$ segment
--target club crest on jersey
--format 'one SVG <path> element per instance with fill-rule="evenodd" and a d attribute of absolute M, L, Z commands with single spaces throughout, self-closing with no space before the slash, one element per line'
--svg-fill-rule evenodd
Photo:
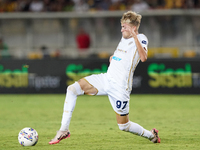
<path fill-rule="evenodd" d="M 143 40 L 142 42 L 143 44 L 147 44 L 147 41 Z"/>
<path fill-rule="evenodd" d="M 130 45 L 134 42 L 132 40 L 128 45 Z"/>
<path fill-rule="evenodd" d="M 111 58 L 117 61 L 120 61 L 121 59 L 121 58 L 114 56 Z"/>

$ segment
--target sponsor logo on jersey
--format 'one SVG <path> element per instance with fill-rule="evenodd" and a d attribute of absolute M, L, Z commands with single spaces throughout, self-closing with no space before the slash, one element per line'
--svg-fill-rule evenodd
<path fill-rule="evenodd" d="M 147 44 L 147 41 L 143 40 L 142 42 L 143 44 Z"/>
<path fill-rule="evenodd" d="M 115 56 L 114 56 L 111 58 L 117 61 L 120 61 L 122 59 Z"/>
<path fill-rule="evenodd" d="M 119 49 L 116 49 L 120 52 L 127 53 L 127 51 Z"/>

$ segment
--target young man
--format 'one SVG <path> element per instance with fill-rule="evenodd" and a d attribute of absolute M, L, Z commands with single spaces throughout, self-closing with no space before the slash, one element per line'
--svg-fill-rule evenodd
<path fill-rule="evenodd" d="M 70 122 L 75 105 L 77 96 L 85 94 L 94 95 L 107 95 L 113 108 L 116 113 L 116 117 L 118 125 L 120 130 L 128 132 L 144 137 L 148 139 L 154 143 L 160 143 L 160 139 L 158 136 L 158 132 L 155 128 L 150 131 L 146 130 L 141 126 L 129 120 L 129 105 L 130 95 L 132 88 L 132 80 L 135 69 L 140 60 L 144 63 L 147 59 L 147 48 L 148 40 L 145 35 L 138 33 L 138 29 L 140 25 L 141 19 L 141 15 L 131 11 L 127 11 L 129 12 L 123 14 L 121 21 L 121 26 L 122 38 L 117 48 L 114 53 L 110 58 L 110 64 L 107 73 L 95 75 L 88 76 L 69 86 L 68 85 L 66 97 L 64 105 L 64 110 L 62 120 L 61 127 L 54 138 L 48 144 L 54 144 L 58 143 L 62 140 L 70 136 L 69 127 Z"/>

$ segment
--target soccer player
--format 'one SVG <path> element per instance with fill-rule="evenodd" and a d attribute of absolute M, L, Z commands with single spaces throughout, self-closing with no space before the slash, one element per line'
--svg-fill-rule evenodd
<path fill-rule="evenodd" d="M 121 27 L 122 37 L 114 53 L 110 58 L 110 64 L 108 68 L 107 73 L 95 75 L 88 76 L 69 86 L 68 86 L 64 105 L 64 109 L 62 119 L 61 126 L 55 137 L 48 144 L 54 144 L 59 143 L 63 139 L 70 137 L 69 126 L 72 115 L 76 102 L 77 96 L 85 94 L 92 95 L 108 95 L 109 100 L 113 108 L 116 113 L 116 117 L 118 125 L 120 130 L 128 132 L 144 137 L 148 139 L 154 143 L 160 143 L 160 139 L 158 135 L 158 130 L 154 128 L 150 131 L 146 130 L 140 125 L 129 120 L 129 107 L 130 95 L 132 88 L 132 81 L 134 72 L 139 61 L 145 62 L 147 59 L 147 49 L 148 41 L 147 37 L 143 34 L 139 34 L 138 31 L 142 16 L 132 11 L 127 11 L 129 12 L 124 13 L 121 19 Z"/>

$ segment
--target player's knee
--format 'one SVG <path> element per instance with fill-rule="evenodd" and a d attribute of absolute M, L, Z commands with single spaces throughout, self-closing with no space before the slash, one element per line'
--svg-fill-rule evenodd
<path fill-rule="evenodd" d="M 81 88 L 78 82 L 76 82 L 73 84 L 68 86 L 67 88 L 67 92 L 71 92 L 75 95 L 82 95 L 84 92 Z"/>
<path fill-rule="evenodd" d="M 120 130 L 123 131 L 129 131 L 130 123 L 129 121 L 128 123 L 122 124 L 118 124 Z"/>
<path fill-rule="evenodd" d="M 73 92 L 73 94 L 77 95 L 76 88 L 72 85 L 74 84 L 70 85 L 67 87 L 67 92 L 70 92 L 68 91 Z"/>

